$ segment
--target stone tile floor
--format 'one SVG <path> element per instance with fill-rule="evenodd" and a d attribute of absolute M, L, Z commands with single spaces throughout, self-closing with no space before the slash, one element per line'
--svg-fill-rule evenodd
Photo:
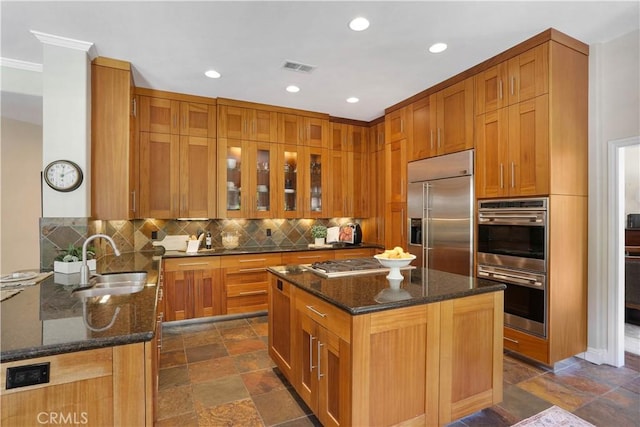
<path fill-rule="evenodd" d="M 320 426 L 318 421 L 284 378 L 279 375 L 267 353 L 267 316 L 206 323 L 178 324 L 165 324 L 163 328 L 163 346 L 160 363 L 158 427 L 171 426 L 189 427 L 194 426 Z M 557 364 L 555 371 L 526 363 L 508 354 L 504 357 L 504 397 L 502 403 L 452 423 L 449 427 L 484 426 L 510 426 L 553 405 L 561 407 L 598 426 L 640 426 L 640 357 L 627 353 L 626 364 L 621 369 L 605 365 L 597 366 L 576 357 Z"/>

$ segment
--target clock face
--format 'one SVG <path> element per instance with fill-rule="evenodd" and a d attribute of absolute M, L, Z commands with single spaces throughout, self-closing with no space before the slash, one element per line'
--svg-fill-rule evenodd
<path fill-rule="evenodd" d="M 70 161 L 61 160 L 51 162 L 45 169 L 44 174 L 45 182 L 53 189 L 58 191 L 67 192 L 72 191 L 78 188 L 82 182 L 83 176 L 82 171 L 78 165 Z"/>

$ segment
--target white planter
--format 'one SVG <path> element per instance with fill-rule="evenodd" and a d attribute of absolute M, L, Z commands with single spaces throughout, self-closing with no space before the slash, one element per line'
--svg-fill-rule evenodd
<path fill-rule="evenodd" d="M 54 261 L 54 272 L 62 273 L 67 274 L 75 273 L 79 273 L 82 263 L 81 261 L 73 262 L 66 262 Z M 96 259 L 86 261 L 90 271 L 96 271 Z"/>
<path fill-rule="evenodd" d="M 325 238 L 315 238 L 315 245 L 317 246 L 321 246 L 325 244 Z"/>

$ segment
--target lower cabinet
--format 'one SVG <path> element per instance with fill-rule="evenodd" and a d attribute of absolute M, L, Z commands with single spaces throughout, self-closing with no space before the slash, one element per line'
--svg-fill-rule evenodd
<path fill-rule="evenodd" d="M 220 257 L 191 257 L 165 259 L 163 273 L 164 281 L 163 285 L 164 295 L 164 320 L 170 321 L 212 316 L 223 314 L 223 291 L 220 276 Z"/>
<path fill-rule="evenodd" d="M 220 257 L 224 284 L 224 293 L 222 313 L 229 314 L 248 313 L 267 309 L 268 303 L 267 297 L 269 281 L 267 267 L 281 265 L 281 253 L 264 253 L 266 254 L 234 255 Z"/>
<path fill-rule="evenodd" d="M 1 382 L 5 385 L 7 368 L 42 363 L 49 363 L 49 383 L 11 389 L 2 391 L 1 402 L 1 426 L 18 426 L 52 424 L 71 424 L 101 426 L 154 426 L 153 407 L 150 403 L 153 399 L 153 378 L 157 373 L 152 362 L 156 350 L 153 341 L 113 347 L 76 352 L 5 363 L 1 364 Z"/>
<path fill-rule="evenodd" d="M 269 303 L 269 353 L 275 363 L 324 426 L 353 425 L 443 425 L 500 402 L 502 398 L 502 368 L 503 292 L 497 292 L 353 316 L 275 275 L 271 275 Z"/>

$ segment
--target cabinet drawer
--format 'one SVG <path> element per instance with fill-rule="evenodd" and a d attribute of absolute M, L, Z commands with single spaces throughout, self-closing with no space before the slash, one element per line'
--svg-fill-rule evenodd
<path fill-rule="evenodd" d="M 546 340 L 506 327 L 504 329 L 504 348 L 514 351 L 520 354 L 541 362 L 547 364 L 549 363 L 548 350 L 548 343 Z"/>
<path fill-rule="evenodd" d="M 286 252 L 282 254 L 282 264 L 308 264 L 334 259 L 334 250 L 312 250 L 314 251 L 290 252 Z"/>
<path fill-rule="evenodd" d="M 304 291 L 296 292 L 296 309 L 302 314 L 309 317 L 319 324 L 338 336 L 346 342 L 350 342 L 350 320 L 351 318 L 349 314 L 318 298 Z"/>
<path fill-rule="evenodd" d="M 374 253 L 374 248 L 361 248 L 359 249 L 343 249 L 335 250 L 334 259 L 344 259 L 363 258 L 372 257 Z"/>
<path fill-rule="evenodd" d="M 226 302 L 227 306 L 227 313 L 230 314 L 267 310 L 268 304 L 268 283 L 258 283 L 234 284 L 226 286 L 227 296 Z"/>
<path fill-rule="evenodd" d="M 225 256 L 221 258 L 221 267 L 227 269 L 227 272 L 242 272 L 259 271 L 267 268 L 265 267 L 281 265 L 281 253 L 276 253 L 274 254 L 270 253 L 268 254 L 260 254 Z"/>
<path fill-rule="evenodd" d="M 176 258 L 164 259 L 164 271 L 185 271 L 194 270 L 215 269 L 220 268 L 220 257 L 215 256 L 211 257 L 192 257 Z"/>

